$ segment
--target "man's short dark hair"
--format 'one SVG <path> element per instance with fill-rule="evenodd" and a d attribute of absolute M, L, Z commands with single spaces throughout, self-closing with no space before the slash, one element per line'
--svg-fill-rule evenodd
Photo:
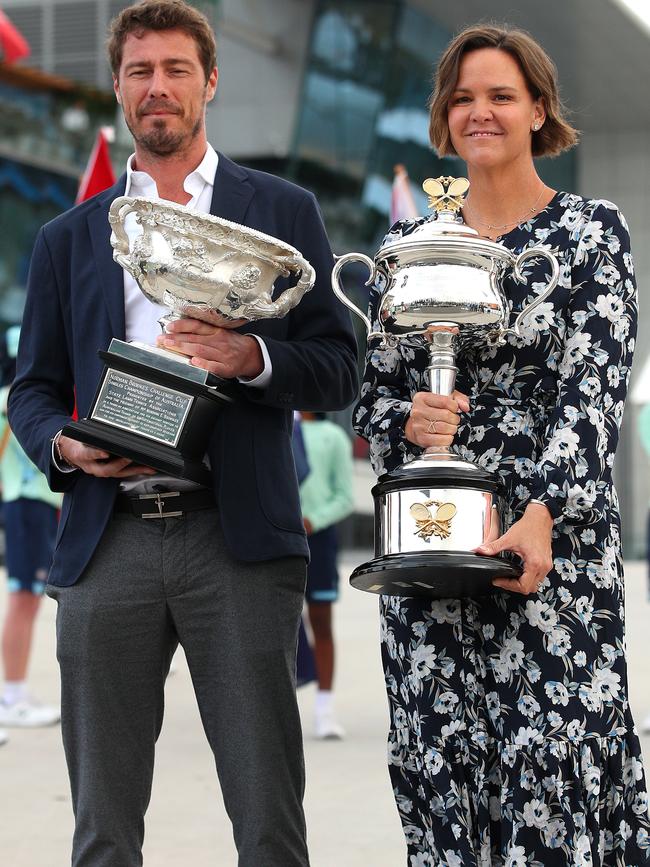
<path fill-rule="evenodd" d="M 128 35 L 133 34 L 140 38 L 147 31 L 161 31 L 175 29 L 184 31 L 196 41 L 199 56 L 207 81 L 216 64 L 216 40 L 209 22 L 205 15 L 183 0 L 144 0 L 126 8 L 111 21 L 108 43 L 108 53 L 113 75 L 117 78 L 121 64 L 124 44 Z"/>

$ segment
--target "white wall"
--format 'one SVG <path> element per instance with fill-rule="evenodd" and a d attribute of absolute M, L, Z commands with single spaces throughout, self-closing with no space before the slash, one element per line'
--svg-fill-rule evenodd
<path fill-rule="evenodd" d="M 632 380 L 632 388 L 650 354 L 650 152 L 647 133 L 619 131 L 585 135 L 580 146 L 578 190 L 582 195 L 610 199 L 617 204 L 626 217 L 630 230 L 640 302 L 639 331 Z M 645 542 L 645 526 L 650 496 L 650 462 L 640 446 L 637 434 L 637 426 L 639 407 L 628 402 L 622 430 L 622 438 L 617 457 L 615 471 L 616 484 L 621 502 L 626 556 L 643 554 Z"/>
<path fill-rule="evenodd" d="M 304 61 L 308 49 L 314 2 L 309 0 L 223 0 L 217 24 L 219 83 L 216 100 L 208 115 L 208 131 L 212 142 L 229 155 L 237 159 L 277 156 L 284 157 L 289 153 L 293 137 L 302 85 Z"/>

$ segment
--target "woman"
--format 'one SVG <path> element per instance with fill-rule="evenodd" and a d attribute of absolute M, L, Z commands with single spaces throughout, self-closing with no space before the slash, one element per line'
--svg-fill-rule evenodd
<path fill-rule="evenodd" d="M 636 331 L 636 297 L 626 222 L 613 204 L 549 189 L 537 175 L 532 157 L 556 154 L 576 143 L 577 134 L 563 117 L 553 64 L 533 38 L 520 31 L 477 25 L 455 37 L 440 61 L 431 107 L 431 140 L 441 155 L 457 154 L 467 162 L 471 188 L 462 214 L 469 225 L 515 252 L 541 243 L 557 255 L 562 270 L 558 287 L 527 321 L 522 335 L 501 347 L 474 351 L 460 360 L 459 391 L 451 398 L 427 394 L 425 340 L 402 341 L 398 353 L 371 347 L 355 419 L 357 431 L 369 440 L 376 472 L 389 471 L 431 445 L 455 445 L 462 455 L 501 475 L 509 495 L 511 522 L 506 533 L 479 553 L 517 552 L 525 568 L 519 580 L 495 579 L 495 592 L 482 598 L 436 601 L 390 597 L 382 598 L 382 650 L 391 714 L 389 761 L 394 791 L 407 842 L 410 867 L 490 865 L 645 865 L 650 852 L 645 784 L 639 744 L 628 705 L 623 636 L 623 582 L 617 497 L 610 480 Z M 526 283 L 505 280 L 505 291 L 514 312 L 520 310 L 546 282 L 547 265 L 541 261 L 526 266 Z M 393 227 L 389 237 L 410 232 L 418 223 L 404 222 Z M 377 296 L 371 297 L 371 315 L 375 320 Z"/>

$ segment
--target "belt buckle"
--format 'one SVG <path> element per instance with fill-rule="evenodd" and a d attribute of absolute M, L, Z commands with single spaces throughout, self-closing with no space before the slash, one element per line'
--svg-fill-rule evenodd
<path fill-rule="evenodd" d="M 168 517 L 178 517 L 183 515 L 183 510 L 173 511 L 164 511 L 165 503 L 166 499 L 174 497 L 180 497 L 180 492 L 167 492 L 161 493 L 160 492 L 153 494 L 139 495 L 138 500 L 155 500 L 154 504 L 157 508 L 158 512 L 143 513 L 141 517 L 144 519 L 160 519 Z"/>

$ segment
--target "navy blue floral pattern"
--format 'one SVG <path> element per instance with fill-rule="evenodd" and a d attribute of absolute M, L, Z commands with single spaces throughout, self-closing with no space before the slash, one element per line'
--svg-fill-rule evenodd
<path fill-rule="evenodd" d="M 509 493 L 510 522 L 519 518 L 531 497 L 545 502 L 554 518 L 553 547 L 554 566 L 537 594 L 528 597 L 500 591 L 479 599 L 431 601 L 391 597 L 381 599 L 382 654 L 391 714 L 389 768 L 407 843 L 409 867 L 634 866 L 650 861 L 648 805 L 640 748 L 628 704 L 624 639 L 624 596 L 618 504 L 611 476 L 634 348 L 637 314 L 634 272 L 625 220 L 612 203 L 559 192 L 539 215 L 499 239 L 515 253 L 538 244 L 557 254 L 561 280 L 551 296 L 525 320 L 522 334 L 498 348 L 476 348 L 459 360 L 458 388 L 470 396 L 470 410 L 461 421 L 455 444 L 463 456 L 500 475 Z M 405 440 L 404 427 L 415 391 L 427 389 L 425 340 L 414 336 L 394 349 L 369 348 L 360 401 L 355 411 L 355 427 L 370 443 L 373 466 L 379 475 L 417 456 L 421 449 Z M 525 283 L 508 276 L 503 283 L 513 316 L 544 289 L 548 267 L 540 258 L 525 265 Z M 397 223 L 388 237 L 411 232 L 418 222 Z M 369 312 L 376 327 L 377 294 L 373 291 Z"/>

